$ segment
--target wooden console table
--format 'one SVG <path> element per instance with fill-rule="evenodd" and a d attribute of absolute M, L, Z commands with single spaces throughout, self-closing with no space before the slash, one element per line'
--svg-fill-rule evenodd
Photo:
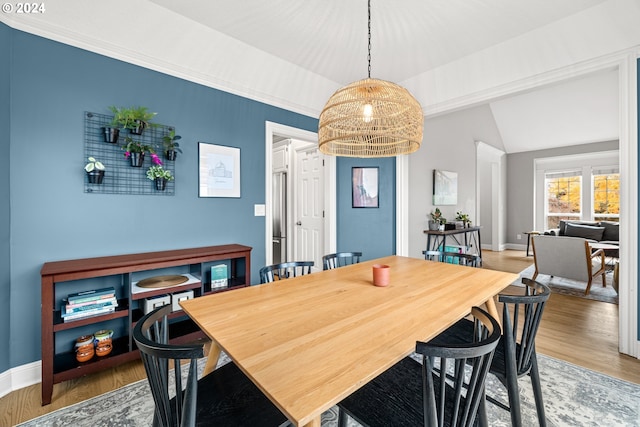
<path fill-rule="evenodd" d="M 448 237 L 452 238 L 458 246 L 464 244 L 465 247 L 471 247 L 475 249 L 470 253 L 476 253 L 480 258 L 482 264 L 482 257 L 480 231 L 481 225 L 472 227 L 450 230 L 424 230 L 424 233 L 427 234 L 427 241 L 426 250 L 435 250 L 444 251 L 446 246 L 447 238 Z M 464 239 L 462 243 L 458 237 L 462 234 Z"/>

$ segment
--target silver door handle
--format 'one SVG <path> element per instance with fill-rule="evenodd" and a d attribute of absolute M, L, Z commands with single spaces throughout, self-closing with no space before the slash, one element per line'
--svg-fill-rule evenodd
<path fill-rule="evenodd" d="M 296 222 L 297 227 L 298 226 L 301 226 L 302 225 L 301 221 L 300 221 Z"/>

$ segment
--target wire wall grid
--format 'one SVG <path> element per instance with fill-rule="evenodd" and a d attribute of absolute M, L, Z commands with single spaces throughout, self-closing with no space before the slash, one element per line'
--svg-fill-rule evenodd
<path fill-rule="evenodd" d="M 175 161 L 165 160 L 162 137 L 167 136 L 173 128 L 169 126 L 156 124 L 147 127 L 141 135 L 129 134 L 129 130 L 120 129 L 120 135 L 116 143 L 105 142 L 104 127 L 110 127 L 113 116 L 89 112 L 84 112 L 84 130 L 85 148 L 84 165 L 88 162 L 88 157 L 93 157 L 105 165 L 105 174 L 101 184 L 95 184 L 89 183 L 88 175 L 84 172 L 84 189 L 85 193 L 173 196 L 175 191 L 175 180 L 167 181 L 165 191 L 156 190 L 154 181 L 147 178 L 146 173 L 149 167 L 153 165 L 150 154 L 146 153 L 142 167 L 131 167 L 130 159 L 126 158 L 123 147 L 126 143 L 125 137 L 129 136 L 145 145 L 151 146 L 162 161 L 163 168 L 170 171 L 175 178 Z"/>

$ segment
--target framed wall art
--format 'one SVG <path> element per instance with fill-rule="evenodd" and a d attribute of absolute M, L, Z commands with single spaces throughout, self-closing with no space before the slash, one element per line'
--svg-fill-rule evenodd
<path fill-rule="evenodd" d="M 457 172 L 446 171 L 442 170 L 433 170 L 433 206 L 442 205 L 457 205 L 457 192 L 458 176 Z"/>
<path fill-rule="evenodd" d="M 379 208 L 378 185 L 378 167 L 352 167 L 352 208 Z"/>
<path fill-rule="evenodd" d="M 199 197 L 221 197 L 238 198 L 241 196 L 240 173 L 240 149 L 238 148 L 198 142 L 199 160 Z"/>

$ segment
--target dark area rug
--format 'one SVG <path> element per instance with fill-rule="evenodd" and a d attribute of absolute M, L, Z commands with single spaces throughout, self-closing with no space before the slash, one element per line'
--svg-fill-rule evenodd
<path fill-rule="evenodd" d="M 540 274 L 535 280 L 549 286 L 552 292 L 555 293 L 567 295 L 615 304 L 618 304 L 618 295 L 613 286 L 613 271 L 608 271 L 606 275 L 606 280 L 607 286 L 603 287 L 601 276 L 594 278 L 589 295 L 584 294 L 587 284 L 586 282 L 578 281 L 555 276 Z M 531 278 L 535 271 L 535 266 L 531 265 L 520 273 L 520 277 Z M 514 284 L 515 285 L 520 284 L 520 279 Z"/>

